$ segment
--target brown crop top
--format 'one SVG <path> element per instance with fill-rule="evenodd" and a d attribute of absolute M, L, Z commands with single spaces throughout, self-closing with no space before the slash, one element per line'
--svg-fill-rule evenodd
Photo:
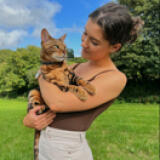
<path fill-rule="evenodd" d="M 113 103 L 115 99 L 113 99 L 105 103 L 100 105 L 95 108 L 85 111 L 76 112 L 58 113 L 56 113 L 56 117 L 53 122 L 48 126 L 52 127 L 65 130 L 76 131 L 86 131 L 90 126 L 95 118 L 105 110 Z M 97 74 L 90 79 L 88 80 L 90 81 L 94 80 L 97 76 L 101 74 L 107 72 L 112 71 L 114 70 L 105 70 Z M 74 70 L 80 63 L 77 63 L 72 69 Z"/>

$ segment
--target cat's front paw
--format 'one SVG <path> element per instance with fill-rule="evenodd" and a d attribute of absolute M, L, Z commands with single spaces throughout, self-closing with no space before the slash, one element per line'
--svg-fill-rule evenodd
<path fill-rule="evenodd" d="M 30 100 L 29 104 L 28 105 L 28 110 L 32 109 L 38 106 L 41 106 L 40 110 L 37 111 L 37 113 L 38 115 L 43 113 L 45 110 L 45 105 L 40 102 L 42 101 L 38 100 L 40 99 L 36 97 L 32 97 Z"/>
<path fill-rule="evenodd" d="M 69 91 L 70 91 L 74 94 L 82 101 L 86 101 L 87 100 L 87 96 L 84 90 L 81 88 L 77 86 L 72 85 L 70 86 L 69 87 Z"/>
<path fill-rule="evenodd" d="M 93 96 L 94 94 L 95 96 L 96 91 L 95 87 L 89 83 L 87 83 L 84 87 L 84 88 L 89 94 Z"/>
<path fill-rule="evenodd" d="M 78 98 L 82 101 L 86 101 L 87 99 L 87 94 L 86 96 L 85 91 L 81 90 L 80 89 L 78 95 L 77 93 Z"/>

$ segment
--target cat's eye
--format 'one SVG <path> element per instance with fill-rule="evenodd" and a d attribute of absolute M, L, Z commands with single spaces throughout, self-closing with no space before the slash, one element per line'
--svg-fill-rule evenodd
<path fill-rule="evenodd" d="M 58 45 L 54 45 L 54 47 L 58 49 L 60 47 Z"/>

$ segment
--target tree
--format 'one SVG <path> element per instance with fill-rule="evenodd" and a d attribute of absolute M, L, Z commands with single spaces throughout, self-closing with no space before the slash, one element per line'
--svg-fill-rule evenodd
<path fill-rule="evenodd" d="M 74 58 L 74 50 L 69 48 L 67 48 L 67 57 L 70 58 Z"/>
<path fill-rule="evenodd" d="M 0 70 L 0 94 L 5 93 L 13 92 L 15 91 L 17 93 L 23 93 L 27 91 L 34 86 L 35 86 L 36 82 L 34 79 L 34 75 L 35 75 L 40 65 L 40 48 L 33 46 L 29 46 L 25 49 L 23 48 L 19 48 L 15 51 L 9 52 L 6 50 L 1 51 L 0 53 L 7 53 L 7 58 L 3 59 L 3 62 L 1 63 Z"/>
<path fill-rule="evenodd" d="M 144 79 L 151 80 L 156 80 L 160 79 L 160 43 L 159 39 L 160 35 L 159 34 L 160 28 L 159 7 L 159 0 L 133 0 L 135 1 L 129 0 L 118 0 L 120 4 L 126 5 L 134 16 L 139 16 L 143 19 L 145 23 L 144 27 L 143 32 L 139 37 L 134 44 L 124 46 L 120 53 L 113 55 L 113 59 L 117 64 L 120 69 L 124 71 L 129 79 L 136 80 L 140 80 Z"/>

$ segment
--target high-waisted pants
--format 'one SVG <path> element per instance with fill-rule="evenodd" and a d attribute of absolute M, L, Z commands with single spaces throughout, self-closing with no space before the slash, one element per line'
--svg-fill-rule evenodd
<path fill-rule="evenodd" d="M 63 130 L 50 127 L 47 127 L 47 128 L 41 131 L 39 146 L 39 160 L 93 160 L 92 153 L 90 148 L 87 142 L 86 137 L 86 132 L 72 131 Z"/>

